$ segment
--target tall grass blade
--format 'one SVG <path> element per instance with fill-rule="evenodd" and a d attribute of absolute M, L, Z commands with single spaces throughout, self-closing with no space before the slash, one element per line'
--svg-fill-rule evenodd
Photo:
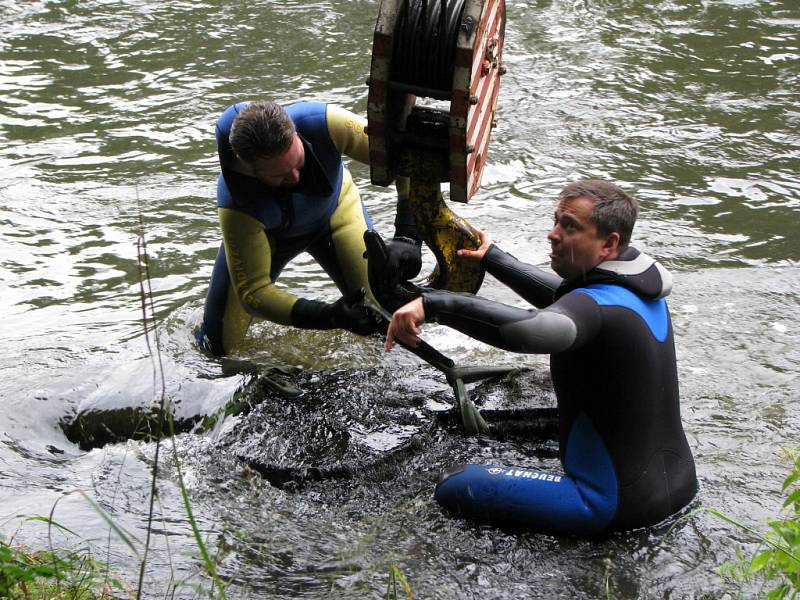
<path fill-rule="evenodd" d="M 397 582 L 399 581 L 404 592 L 407 600 L 413 600 L 413 592 L 402 572 L 394 563 L 389 565 L 389 579 L 387 585 L 387 591 L 385 600 L 398 600 Z"/>
<path fill-rule="evenodd" d="M 160 378 L 160 391 L 159 414 L 151 479 L 151 487 L 149 500 L 147 530 L 143 554 L 140 565 L 136 599 L 140 600 L 143 584 L 153 519 L 155 499 L 157 492 L 157 482 L 160 448 L 163 429 L 166 401 L 166 386 L 160 348 L 160 342 L 157 329 L 155 325 L 155 312 L 149 268 L 149 263 L 144 228 L 143 212 L 137 190 L 137 202 L 139 222 L 139 233 L 137 241 L 137 263 L 139 271 L 140 299 L 141 303 L 143 324 L 147 349 L 153 363 L 153 383 L 155 389 L 157 378 Z M 151 345 L 148 331 L 148 309 L 152 322 L 152 329 L 155 346 L 155 354 Z"/>
<path fill-rule="evenodd" d="M 209 554 L 194 517 L 187 491 L 184 482 L 180 465 L 172 422 L 171 418 L 167 417 L 172 441 L 173 456 L 175 463 L 180 492 L 191 528 L 196 542 L 200 551 L 204 566 L 219 590 L 220 596 L 223 600 L 226 600 L 225 586 L 217 574 L 215 565 Z"/>
<path fill-rule="evenodd" d="M 226 600 L 225 587 L 217 574 L 215 565 L 209 554 L 194 517 L 187 491 L 184 482 L 175 440 L 174 426 L 171 413 L 167 410 L 168 400 L 158 332 L 149 269 L 149 262 L 144 231 L 143 211 L 137 194 L 139 225 L 139 234 L 137 244 L 140 292 L 143 323 L 147 348 L 153 362 L 153 379 L 155 389 L 158 376 L 160 380 L 160 390 L 159 415 L 153 468 L 152 473 L 147 535 L 140 570 L 137 592 L 137 600 L 141 597 L 155 501 L 157 493 L 156 484 L 157 480 L 160 448 L 165 423 L 168 425 L 180 492 L 189 522 L 205 568 L 218 588 L 220 597 Z M 152 329 L 155 349 L 151 346 L 149 333 Z M 150 324 L 148 328 L 148 316 Z"/>
<path fill-rule="evenodd" d="M 142 544 L 133 534 L 124 530 L 116 523 L 114 521 L 106 511 L 83 491 L 79 489 L 79 492 L 102 518 L 104 519 L 109 526 L 118 537 L 121 540 L 134 552 L 137 558 L 141 560 L 141 556 L 133 541 Z"/>

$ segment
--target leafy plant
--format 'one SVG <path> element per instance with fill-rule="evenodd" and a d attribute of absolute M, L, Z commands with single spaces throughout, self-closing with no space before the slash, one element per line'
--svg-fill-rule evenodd
<path fill-rule="evenodd" d="M 760 580 L 765 600 L 797 599 L 800 595 L 800 485 L 800 448 L 784 449 L 793 464 L 793 469 L 783 482 L 782 491 L 788 495 L 783 504 L 782 516 L 768 521 L 769 531 L 765 534 L 761 534 L 753 528 L 738 522 L 715 509 L 706 509 L 712 514 L 756 536 L 761 542 L 759 549 L 751 558 L 746 558 L 741 549 L 737 547 L 737 560 L 720 565 L 719 573 L 741 586 Z"/>
<path fill-rule="evenodd" d="M 54 577 L 57 569 L 51 561 L 43 562 L 17 548 L 0 541 L 0 597 L 10 597 L 13 592 L 28 583 L 32 582 L 38 577 Z"/>

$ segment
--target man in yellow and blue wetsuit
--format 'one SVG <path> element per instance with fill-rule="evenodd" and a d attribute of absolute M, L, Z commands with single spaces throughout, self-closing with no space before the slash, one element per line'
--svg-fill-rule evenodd
<path fill-rule="evenodd" d="M 352 178 L 342 159 L 344 155 L 366 164 L 369 156 L 365 120 L 342 108 L 321 102 L 298 102 L 283 106 L 273 102 L 236 103 L 225 110 L 216 122 L 216 138 L 221 170 L 217 184 L 217 205 L 223 240 L 215 263 L 205 305 L 203 323 L 197 333 L 198 343 L 216 356 L 226 354 L 240 342 L 253 319 L 268 320 L 280 324 L 309 329 L 342 328 L 364 336 L 381 328 L 380 322 L 359 301 L 369 292 L 363 233 L 373 227 Z M 303 251 L 311 254 L 336 284 L 343 297 L 333 303 L 299 297 L 275 283 L 286 264 Z M 393 271 L 413 278 L 420 270 L 420 240 L 407 207 L 407 181 L 398 181 L 398 203 L 395 238 L 389 243 Z"/>
<path fill-rule="evenodd" d="M 419 343 L 420 324 L 426 321 L 441 323 L 494 346 L 522 353 L 548 353 L 559 412 L 559 446 L 563 472 L 550 473 L 519 466 L 467 464 L 445 472 L 436 488 L 435 499 L 446 508 L 475 517 L 526 525 L 562 533 L 588 536 L 652 525 L 685 506 L 694 497 L 697 487 L 694 462 L 681 422 L 676 360 L 671 321 L 665 298 L 671 288 L 671 276 L 661 265 L 628 244 L 638 211 L 635 200 L 610 182 L 592 180 L 573 183 L 563 188 L 548 237 L 551 245 L 550 263 L 555 275 L 522 262 L 493 245 L 484 231 L 478 250 L 459 250 L 460 256 L 480 261 L 487 271 L 536 308 L 520 308 L 471 295 L 421 289 L 421 296 L 395 311 L 387 333 L 387 350 L 395 338 L 413 347 Z"/>

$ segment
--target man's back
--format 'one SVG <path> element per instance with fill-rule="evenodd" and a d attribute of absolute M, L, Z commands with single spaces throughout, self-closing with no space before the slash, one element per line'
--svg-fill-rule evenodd
<path fill-rule="evenodd" d="M 562 297 L 552 308 L 569 316 L 577 325 L 577 339 L 569 350 L 551 355 L 551 370 L 559 404 L 561 457 L 567 470 L 573 472 L 577 469 L 571 448 L 576 444 L 583 444 L 574 426 L 583 413 L 603 446 L 594 450 L 608 453 L 619 491 L 618 507 L 612 527 L 625 529 L 657 522 L 689 502 L 696 492 L 694 463 L 681 424 L 676 362 L 672 329 L 666 302 L 663 298 L 645 300 L 626 287 L 609 284 L 592 284 L 574 290 Z M 585 423 L 580 435 L 587 436 Z"/>

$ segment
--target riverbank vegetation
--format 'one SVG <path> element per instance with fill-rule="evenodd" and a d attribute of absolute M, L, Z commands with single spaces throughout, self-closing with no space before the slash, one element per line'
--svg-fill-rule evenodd
<path fill-rule="evenodd" d="M 119 580 L 113 577 L 107 565 L 94 559 L 91 554 L 84 549 L 72 550 L 67 549 L 42 551 L 31 551 L 11 543 L 0 540 L 0 597 L 12 600 L 94 600 L 109 598 L 131 597 Z"/>
<path fill-rule="evenodd" d="M 739 589 L 739 597 L 749 597 L 751 592 L 744 593 L 745 588 L 756 591 L 757 597 L 767 600 L 797 600 L 800 596 L 800 447 L 783 449 L 793 466 L 788 476 L 784 479 L 782 490 L 786 497 L 779 515 L 767 521 L 768 531 L 764 534 L 760 533 L 752 527 L 734 520 L 715 509 L 706 509 L 718 517 L 755 536 L 759 543 L 755 552 L 749 557 L 738 547 L 736 560 L 722 564 L 719 570 L 723 577 Z"/>

